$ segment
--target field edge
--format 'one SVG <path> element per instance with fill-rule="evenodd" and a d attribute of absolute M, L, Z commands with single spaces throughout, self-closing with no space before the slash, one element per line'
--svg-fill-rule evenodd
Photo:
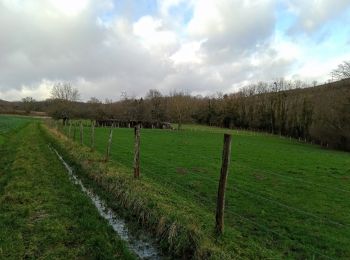
<path fill-rule="evenodd" d="M 76 174 L 85 182 L 93 188 L 95 192 L 104 198 L 109 206 L 117 210 L 122 209 L 126 218 L 131 222 L 135 229 L 141 228 L 151 233 L 158 241 L 162 250 L 173 257 L 200 259 L 229 259 L 233 256 L 224 252 L 215 242 L 204 235 L 195 219 L 186 219 L 186 216 L 180 216 L 176 212 L 183 207 L 189 208 L 188 202 L 179 206 L 178 199 L 174 200 L 168 199 L 177 194 L 169 194 L 165 188 L 155 183 L 151 183 L 140 180 L 134 180 L 129 172 L 125 169 L 110 162 L 106 163 L 99 153 L 91 151 L 89 147 L 83 147 L 78 144 L 71 141 L 64 135 L 54 129 L 42 124 L 41 127 L 43 134 L 53 147 L 58 150 L 74 169 Z M 170 201 L 177 201 L 176 206 Z"/>

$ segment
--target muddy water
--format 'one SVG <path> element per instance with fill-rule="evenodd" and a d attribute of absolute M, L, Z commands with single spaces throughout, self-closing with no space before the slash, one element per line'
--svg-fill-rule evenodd
<path fill-rule="evenodd" d="M 90 190 L 86 188 L 78 177 L 74 173 L 71 167 L 67 164 L 59 153 L 53 147 L 49 145 L 49 148 L 54 152 L 65 167 L 66 168 L 72 182 L 80 186 L 82 191 L 89 197 L 97 209 L 99 213 L 103 218 L 107 220 L 114 230 L 123 241 L 125 241 L 129 249 L 133 252 L 141 259 L 162 259 L 160 253 L 155 244 L 155 242 L 146 235 L 141 238 L 133 236 L 129 231 L 125 222 L 125 221 L 109 208 L 108 208 L 103 200 L 97 195 Z"/>

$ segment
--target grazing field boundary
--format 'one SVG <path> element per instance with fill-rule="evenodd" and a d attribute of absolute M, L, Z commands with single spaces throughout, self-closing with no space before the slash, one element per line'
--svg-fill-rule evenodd
<path fill-rule="evenodd" d="M 150 181 L 135 180 L 129 173 L 128 169 L 122 167 L 111 162 L 106 162 L 104 157 L 88 148 L 73 142 L 56 130 L 43 125 L 42 132 L 51 144 L 64 158 L 73 168 L 78 176 L 95 190 L 95 192 L 103 198 L 111 208 L 118 209 L 123 209 L 126 218 L 135 224 L 135 228 L 142 228 L 151 232 L 157 239 L 163 251 L 177 258 L 195 258 L 199 259 L 216 258 L 227 259 L 231 257 L 215 245 L 214 237 L 204 236 L 196 219 L 191 216 L 201 214 L 207 214 L 203 209 L 202 213 L 190 200 L 186 200 L 181 203 L 182 199 L 176 198 L 177 195 L 171 192 L 165 187 Z M 187 215 L 182 211 L 185 207 L 187 211 L 193 211 L 193 214 Z"/>
<path fill-rule="evenodd" d="M 64 125 L 50 121 L 51 129 L 63 138 L 81 148 L 85 148 L 88 154 L 100 163 L 101 168 L 111 164 L 114 170 L 122 171 L 119 177 L 129 180 L 128 185 L 144 185 L 160 196 L 147 196 L 158 204 L 158 200 L 167 201 L 166 213 L 177 217 L 176 224 L 180 226 L 189 226 L 195 230 L 197 246 L 192 244 L 193 251 L 185 256 L 198 256 L 198 258 L 268 258 L 345 258 L 350 255 L 348 234 L 350 225 L 348 214 L 349 204 L 341 197 L 350 191 L 346 185 L 350 171 L 345 167 L 350 161 L 345 153 L 320 149 L 315 146 L 303 144 L 295 140 L 242 131 L 238 132 L 229 131 L 234 137 L 232 156 L 233 168 L 229 169 L 233 175 L 228 179 L 225 213 L 225 232 L 218 236 L 221 216 L 216 217 L 216 228 L 214 227 L 217 192 L 219 178 L 223 130 L 194 131 L 142 130 L 141 169 L 139 164 L 140 160 L 140 142 L 139 129 L 105 128 L 94 128 L 94 125 L 83 127 L 75 122 Z M 326 161 L 315 164 L 316 160 Z"/>

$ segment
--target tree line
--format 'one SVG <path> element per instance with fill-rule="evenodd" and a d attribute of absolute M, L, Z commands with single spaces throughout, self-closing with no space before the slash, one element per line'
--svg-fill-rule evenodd
<path fill-rule="evenodd" d="M 107 100 L 103 102 L 93 97 L 87 102 L 77 102 L 73 99 L 52 98 L 47 105 L 47 110 L 53 118 L 66 120 L 73 118 L 86 118 L 95 120 L 112 119 L 151 122 L 155 123 L 166 122 L 176 123 L 179 130 L 184 123 L 194 123 L 234 129 L 239 128 L 266 132 L 300 139 L 337 149 L 350 150 L 350 78 L 322 85 L 308 85 L 301 81 L 289 82 L 282 79 L 271 83 L 261 82 L 244 87 L 239 92 L 230 94 L 218 94 L 210 97 L 192 96 L 182 91 L 176 91 L 164 96 L 160 91 L 153 89 L 149 90 L 146 96 L 142 98 L 129 97 L 124 93 L 122 99 L 116 102 Z"/>
<path fill-rule="evenodd" d="M 300 80 L 288 81 L 281 79 L 271 82 L 261 82 L 246 86 L 236 93 L 226 94 L 218 93 L 212 97 L 193 96 L 183 91 L 174 91 L 168 95 L 164 95 L 156 89 L 150 89 L 144 98 L 129 97 L 124 91 L 120 100 L 116 102 L 109 100 L 101 101 L 94 97 L 86 102 L 79 102 L 79 92 L 68 83 L 58 83 L 52 89 L 50 99 L 38 102 L 30 98 L 24 99 L 20 102 L 12 103 L 16 108 L 29 112 L 33 110 L 46 112 L 55 119 L 63 119 L 63 123 L 72 118 L 85 118 L 94 120 L 115 119 L 126 121 L 144 121 L 156 123 L 165 122 L 177 123 L 178 130 L 185 123 L 195 123 L 227 128 L 240 128 L 266 132 L 305 140 L 333 148 L 345 150 L 350 150 L 350 79 L 348 73 L 350 66 L 350 62 L 345 62 L 332 71 L 332 77 L 340 80 L 320 85 L 315 82 L 308 84 Z"/>

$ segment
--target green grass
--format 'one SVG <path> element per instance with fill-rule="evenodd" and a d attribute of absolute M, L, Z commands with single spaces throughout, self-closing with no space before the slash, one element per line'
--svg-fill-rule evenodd
<path fill-rule="evenodd" d="M 1 126 L 7 124 L 4 132 L 13 134 L 6 136 L 5 142 L 0 148 L 0 259 L 134 259 L 125 246 L 116 236 L 113 230 L 99 214 L 89 199 L 82 192 L 78 186 L 71 183 L 65 169 L 60 163 L 56 157 L 49 149 L 46 141 L 41 135 L 37 123 L 24 123 L 17 118 L 12 119 L 0 117 Z"/>
<path fill-rule="evenodd" d="M 8 115 L 1 115 L 0 113 L 0 145 L 5 142 L 6 137 L 11 133 L 16 131 L 30 122 L 34 120 L 33 119 L 28 117 L 12 116 Z"/>
<path fill-rule="evenodd" d="M 261 257 L 324 258 L 350 258 L 350 201 L 347 199 L 350 193 L 350 157 L 348 153 L 321 149 L 317 146 L 306 144 L 280 137 L 243 131 L 231 131 L 233 134 L 232 159 L 226 195 L 225 234 L 217 243 L 222 250 L 233 257 L 257 258 Z M 209 237 L 213 236 L 216 196 L 220 169 L 223 134 L 226 130 L 215 128 L 192 126 L 185 126 L 183 131 L 177 131 L 142 129 L 141 142 L 141 174 L 144 182 L 155 183 L 164 187 L 171 193 L 176 194 L 176 198 L 179 202 L 188 201 L 192 209 L 178 208 L 178 214 L 184 214 L 196 221 L 202 231 Z M 112 161 L 129 169 L 131 174 L 133 154 L 133 129 L 115 129 L 113 134 Z M 96 148 L 100 153 L 105 153 L 109 129 L 99 128 L 96 131 Z M 85 128 L 84 143 L 88 145 L 90 141 L 90 128 Z M 194 206 L 201 213 L 196 215 L 193 211 Z M 78 130 L 75 138 L 78 140 Z"/>

